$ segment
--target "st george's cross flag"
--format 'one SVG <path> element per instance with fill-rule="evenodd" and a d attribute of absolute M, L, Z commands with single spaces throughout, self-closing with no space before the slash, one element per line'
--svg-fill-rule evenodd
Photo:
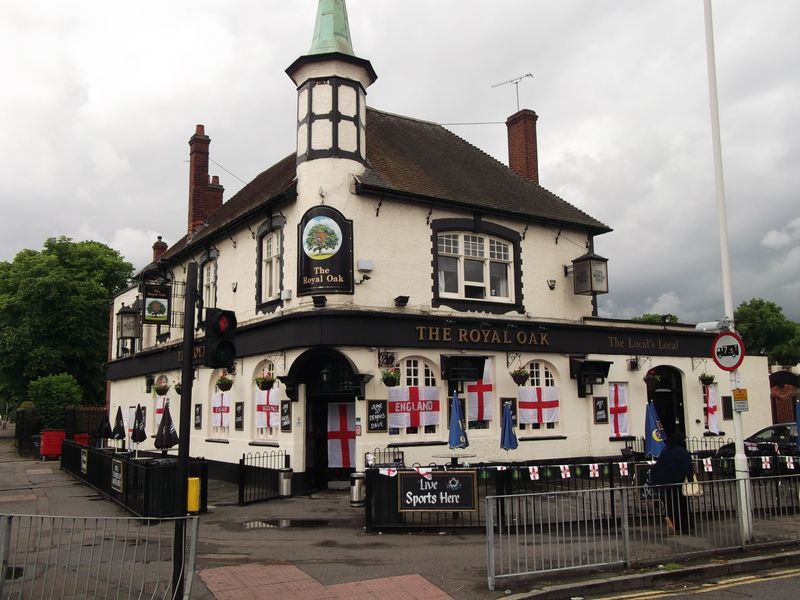
<path fill-rule="evenodd" d="M 491 367 L 489 359 L 485 359 L 483 377 L 476 382 L 467 384 L 467 421 L 475 421 L 492 420 L 493 404 L 494 393 L 491 372 Z"/>
<path fill-rule="evenodd" d="M 398 386 L 388 388 L 388 428 L 405 428 L 439 424 L 440 405 L 439 396 L 439 388 L 432 386 L 415 386 L 405 387 Z"/>
<path fill-rule="evenodd" d="M 546 387 L 518 387 L 518 414 L 520 423 L 533 423 L 538 424 L 555 423 L 559 421 L 559 388 L 550 386 Z"/>
<path fill-rule="evenodd" d="M 345 403 L 328 403 L 328 424 L 327 433 L 328 455 L 328 468 L 349 468 L 355 466 L 355 402 Z"/>
<path fill-rule="evenodd" d="M 608 402 L 609 408 L 609 418 L 611 429 L 611 436 L 617 438 L 629 435 L 628 422 L 628 404 L 627 383 L 609 383 L 609 398 Z"/>
<path fill-rule="evenodd" d="M 268 390 L 255 390 L 255 424 L 257 428 L 277 428 L 279 425 L 279 389 L 270 389 Z"/>
<path fill-rule="evenodd" d="M 713 383 L 709 385 L 704 385 L 704 390 L 706 398 L 706 407 L 707 430 L 712 433 L 719 434 L 719 403 L 718 398 L 719 394 L 717 384 Z"/>
<path fill-rule="evenodd" d="M 228 428 L 230 421 L 230 395 L 226 392 L 219 392 L 212 395 L 212 426 L 217 427 Z"/>

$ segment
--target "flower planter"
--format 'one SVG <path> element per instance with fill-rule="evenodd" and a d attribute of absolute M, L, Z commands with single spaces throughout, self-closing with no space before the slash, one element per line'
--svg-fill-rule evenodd
<path fill-rule="evenodd" d="M 272 389 L 274 384 L 274 380 L 270 380 L 268 381 L 255 381 L 256 385 L 259 389 L 263 391 L 267 390 Z"/>
<path fill-rule="evenodd" d="M 382 380 L 384 385 L 388 387 L 395 387 L 399 384 L 399 380 L 395 378 L 385 377 Z"/>
<path fill-rule="evenodd" d="M 159 386 L 154 386 L 154 388 L 153 388 L 155 392 L 158 396 L 163 396 L 167 394 L 169 390 L 169 386 L 163 385 Z"/>
<path fill-rule="evenodd" d="M 227 380 L 223 381 L 218 381 L 216 385 L 219 390 L 225 392 L 223 391 L 228 391 L 232 388 L 233 382 L 232 380 Z"/>
<path fill-rule="evenodd" d="M 181 384 L 175 384 L 174 387 L 174 391 L 179 395 L 181 394 L 181 390 L 182 388 Z"/>
<path fill-rule="evenodd" d="M 512 374 L 511 376 L 516 385 L 521 386 L 522 386 L 528 381 L 529 375 L 525 374 Z"/>

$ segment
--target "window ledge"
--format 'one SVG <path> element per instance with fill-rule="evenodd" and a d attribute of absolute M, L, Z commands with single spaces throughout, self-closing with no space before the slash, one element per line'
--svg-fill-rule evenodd
<path fill-rule="evenodd" d="M 448 442 L 442 441 L 420 441 L 418 442 L 400 442 L 388 443 L 387 446 L 389 448 L 412 447 L 435 446 L 444 446 L 448 444 Z"/>
<path fill-rule="evenodd" d="M 283 301 L 278 296 L 278 298 L 257 304 L 255 312 L 265 314 L 273 312 L 280 306 L 282 306 Z"/>
<path fill-rule="evenodd" d="M 227 439 L 217 438 L 206 438 L 205 441 L 211 443 L 219 443 L 228 444 L 231 442 Z"/>
<path fill-rule="evenodd" d="M 634 441 L 637 439 L 636 436 L 629 435 L 627 436 L 613 437 L 609 437 L 609 441 L 612 442 L 625 442 Z"/>
<path fill-rule="evenodd" d="M 548 436 L 524 437 L 519 437 L 517 440 L 521 442 L 526 441 L 543 441 L 564 440 L 569 439 L 564 435 L 552 435 Z"/>
<path fill-rule="evenodd" d="M 252 441 L 247 444 L 250 446 L 277 447 L 280 446 L 279 442 L 275 441 Z"/>

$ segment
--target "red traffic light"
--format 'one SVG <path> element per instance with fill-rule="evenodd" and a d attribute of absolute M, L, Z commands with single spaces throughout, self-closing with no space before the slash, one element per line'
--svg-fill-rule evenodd
<path fill-rule="evenodd" d="M 211 308 L 206 310 L 204 352 L 204 366 L 215 367 L 231 367 L 236 357 L 235 336 L 237 321 L 234 311 Z"/>
<path fill-rule="evenodd" d="M 217 309 L 208 309 L 206 319 L 206 334 L 225 336 L 230 335 L 236 330 L 237 324 L 237 320 L 234 312 L 232 311 Z"/>

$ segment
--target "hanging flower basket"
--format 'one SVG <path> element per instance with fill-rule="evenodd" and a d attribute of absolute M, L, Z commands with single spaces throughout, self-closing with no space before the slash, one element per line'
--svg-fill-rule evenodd
<path fill-rule="evenodd" d="M 523 386 L 527 382 L 529 378 L 529 374 L 527 370 L 523 369 L 518 369 L 510 372 L 511 377 L 515 384 L 519 386 Z"/>
<path fill-rule="evenodd" d="M 706 385 L 710 385 L 714 383 L 715 381 L 715 376 L 712 374 L 702 373 L 698 378 L 701 384 Z"/>
<path fill-rule="evenodd" d="M 217 380 L 216 384 L 217 388 L 221 391 L 226 391 L 230 390 L 233 384 L 233 379 L 223 376 Z"/>
<path fill-rule="evenodd" d="M 155 385 L 153 388 L 157 396 L 163 396 L 167 394 L 171 386 L 163 384 L 165 385 Z"/>
<path fill-rule="evenodd" d="M 258 376 L 254 378 L 254 382 L 259 390 L 267 390 L 272 389 L 275 381 L 275 377 L 266 375 L 268 376 Z"/>
<path fill-rule="evenodd" d="M 181 393 L 182 386 L 180 382 L 173 384 L 174 392 L 175 390 L 176 394 L 180 395 Z"/>
<path fill-rule="evenodd" d="M 391 369 L 384 370 L 382 374 L 382 380 L 384 384 L 388 387 L 394 387 L 399 385 L 400 379 L 400 372 L 399 368 L 389 368 Z"/>
<path fill-rule="evenodd" d="M 648 387 L 655 387 L 656 384 L 658 384 L 660 379 L 658 375 L 650 371 L 642 378 Z"/>

